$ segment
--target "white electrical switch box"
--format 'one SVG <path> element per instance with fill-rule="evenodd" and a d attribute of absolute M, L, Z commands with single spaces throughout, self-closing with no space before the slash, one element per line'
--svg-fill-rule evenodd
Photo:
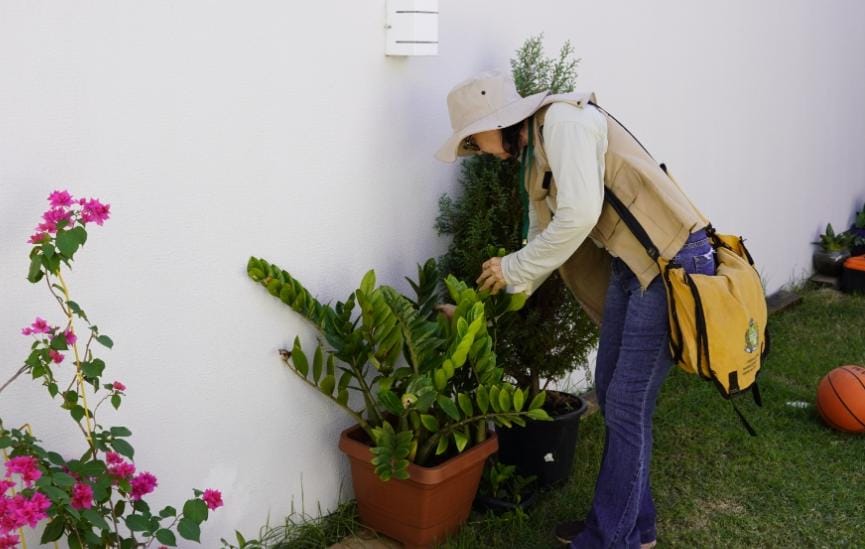
<path fill-rule="evenodd" d="M 432 55 L 438 55 L 438 0 L 387 0 L 386 41 L 386 55 L 399 56 Z"/>

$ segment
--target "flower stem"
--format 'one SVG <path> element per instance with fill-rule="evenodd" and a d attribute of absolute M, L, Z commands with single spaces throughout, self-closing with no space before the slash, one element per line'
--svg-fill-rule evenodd
<path fill-rule="evenodd" d="M 87 403 L 86 390 L 81 369 L 81 359 L 79 355 L 77 344 L 73 344 L 72 347 L 75 358 L 76 370 L 76 378 L 78 389 L 84 405 L 85 423 L 87 433 L 86 436 L 92 451 L 93 458 L 96 459 L 97 454 L 95 444 L 93 440 L 93 429 L 91 425 L 92 416 Z M 69 294 L 68 287 L 62 275 L 62 271 L 58 269 L 57 276 L 61 284 L 62 289 L 67 303 L 69 300 Z M 67 316 L 70 328 L 74 331 L 74 323 L 73 316 L 70 311 L 63 307 L 63 311 Z"/>

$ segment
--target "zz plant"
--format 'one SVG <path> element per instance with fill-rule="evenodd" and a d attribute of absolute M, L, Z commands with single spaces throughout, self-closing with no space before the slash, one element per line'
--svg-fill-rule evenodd
<path fill-rule="evenodd" d="M 374 270 L 365 275 L 358 289 L 334 306 L 322 304 L 287 271 L 254 256 L 248 261 L 248 275 L 314 325 L 321 337 L 312 351 L 304 350 L 297 336 L 291 350 L 280 350 L 281 358 L 300 378 L 347 411 L 372 441 L 373 464 L 380 479 L 407 479 L 409 463 L 430 466 L 487 439 L 489 422 L 502 426 L 525 425 L 527 420 L 550 420 L 543 408 L 545 393 L 538 393 L 529 403 L 528 391 L 502 381 L 503 371 L 497 364 L 487 323 L 520 308 L 526 300 L 523 294 L 494 298 L 478 292 L 451 276 L 444 281 L 456 308 L 450 319 L 436 310 L 439 274 L 434 259 L 418 267 L 418 281 L 408 279 L 417 297 L 412 300 L 387 285 L 377 286 Z M 360 395 L 359 399 L 349 398 L 352 391 Z"/>

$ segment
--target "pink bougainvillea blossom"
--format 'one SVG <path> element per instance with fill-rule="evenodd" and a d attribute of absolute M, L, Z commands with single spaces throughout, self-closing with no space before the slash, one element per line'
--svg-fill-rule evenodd
<path fill-rule="evenodd" d="M 70 207 L 73 203 L 73 197 L 66 191 L 56 190 L 50 194 L 48 198 L 49 201 L 53 207 Z"/>
<path fill-rule="evenodd" d="M 108 472 L 116 481 L 127 479 L 134 475 L 136 469 L 135 468 L 134 464 L 127 462 L 117 454 L 113 452 L 107 452 Z"/>
<path fill-rule="evenodd" d="M 49 352 L 52 362 L 56 363 L 57 364 L 61 363 L 64 359 L 64 355 L 53 349 L 49 350 Z"/>
<path fill-rule="evenodd" d="M 47 518 L 46 510 L 51 506 L 51 502 L 47 497 L 37 491 L 29 499 L 24 496 L 19 494 L 11 498 L 2 498 L 2 509 L 0 509 L 0 531 L 8 532 L 24 526 L 29 526 L 34 529 L 39 522 Z"/>
<path fill-rule="evenodd" d="M 90 485 L 80 482 L 79 482 L 74 485 L 72 493 L 71 506 L 76 509 L 88 509 L 92 508 L 93 491 Z"/>
<path fill-rule="evenodd" d="M 63 221 L 67 227 L 73 223 L 71 211 L 61 207 L 57 207 L 50 209 L 43 214 L 43 219 L 44 221 L 37 226 L 37 230 L 46 231 L 53 234 L 57 232 L 58 226 Z"/>
<path fill-rule="evenodd" d="M 72 329 L 73 328 L 69 328 L 64 331 L 64 336 L 68 345 L 73 345 L 77 342 L 77 337 Z"/>
<path fill-rule="evenodd" d="M 38 244 L 42 242 L 46 238 L 49 236 L 47 232 L 41 231 L 37 231 L 28 239 L 28 243 L 34 244 Z"/>
<path fill-rule="evenodd" d="M 145 495 L 151 493 L 158 485 L 156 477 L 148 472 L 143 472 L 134 477 L 131 482 L 132 491 L 131 498 L 134 500 L 138 500 Z"/>
<path fill-rule="evenodd" d="M 126 387 L 122 382 L 118 381 L 114 381 L 113 384 L 113 389 L 119 391 L 125 391 Z"/>
<path fill-rule="evenodd" d="M 222 506 L 223 506 L 223 502 L 221 493 L 219 490 L 209 489 L 205 489 L 202 496 L 202 499 L 210 510 L 214 510 Z"/>
<path fill-rule="evenodd" d="M 20 542 L 18 536 L 12 533 L 4 535 L 0 533 L 0 549 L 17 549 Z"/>
<path fill-rule="evenodd" d="M 55 328 L 48 325 L 46 320 L 45 320 L 40 317 L 36 317 L 33 323 L 29 326 L 22 329 L 22 335 L 33 335 L 41 333 L 46 334 L 51 334 L 54 332 Z"/>
<path fill-rule="evenodd" d="M 83 202 L 81 201 L 78 202 L 83 206 L 81 215 L 82 223 L 94 222 L 98 225 L 102 225 L 104 221 L 108 219 L 110 215 L 110 204 L 103 204 L 97 199 L 91 199 Z"/>
<path fill-rule="evenodd" d="M 21 480 L 24 482 L 25 486 L 29 486 L 40 478 L 42 474 L 38 467 L 38 460 L 32 456 L 19 456 L 9 459 L 6 463 L 6 472 L 5 476 L 8 478 L 13 474 L 17 474 L 21 476 Z"/>

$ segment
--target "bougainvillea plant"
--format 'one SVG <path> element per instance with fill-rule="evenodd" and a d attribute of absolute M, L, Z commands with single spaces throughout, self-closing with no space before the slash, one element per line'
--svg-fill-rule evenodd
<path fill-rule="evenodd" d="M 128 427 L 101 424 L 104 402 L 119 409 L 128 389 L 121 381 L 107 381 L 105 360 L 96 356 L 96 344 L 109 350 L 114 342 L 89 320 L 81 306 L 72 299 L 62 271 L 71 269 L 74 256 L 87 240 L 87 228 L 104 223 L 110 216 L 110 206 L 95 199 L 76 199 L 66 191 L 54 191 L 48 198 L 50 206 L 28 241 L 32 246 L 28 279 L 33 284 L 44 282 L 62 311 L 63 319 L 58 326 L 39 316 L 21 332 L 32 341 L 29 357 L 1 388 L 1 392 L 18 377 L 27 374 L 43 385 L 49 396 L 65 410 L 84 437 L 83 452 L 72 457 L 43 448 L 28 426 L 8 428 L 0 417 L 0 444 L 5 462 L 5 475 L 0 478 L 0 549 L 19 547 L 24 527 L 44 526 L 40 544 L 64 539 L 70 548 L 112 547 L 129 548 L 177 545 L 176 533 L 186 540 L 200 541 L 200 526 L 211 512 L 224 504 L 219 490 L 195 490 L 180 511 L 170 506 L 153 511 L 144 498 L 158 486 L 157 478 L 149 472 L 137 470 Z"/>

